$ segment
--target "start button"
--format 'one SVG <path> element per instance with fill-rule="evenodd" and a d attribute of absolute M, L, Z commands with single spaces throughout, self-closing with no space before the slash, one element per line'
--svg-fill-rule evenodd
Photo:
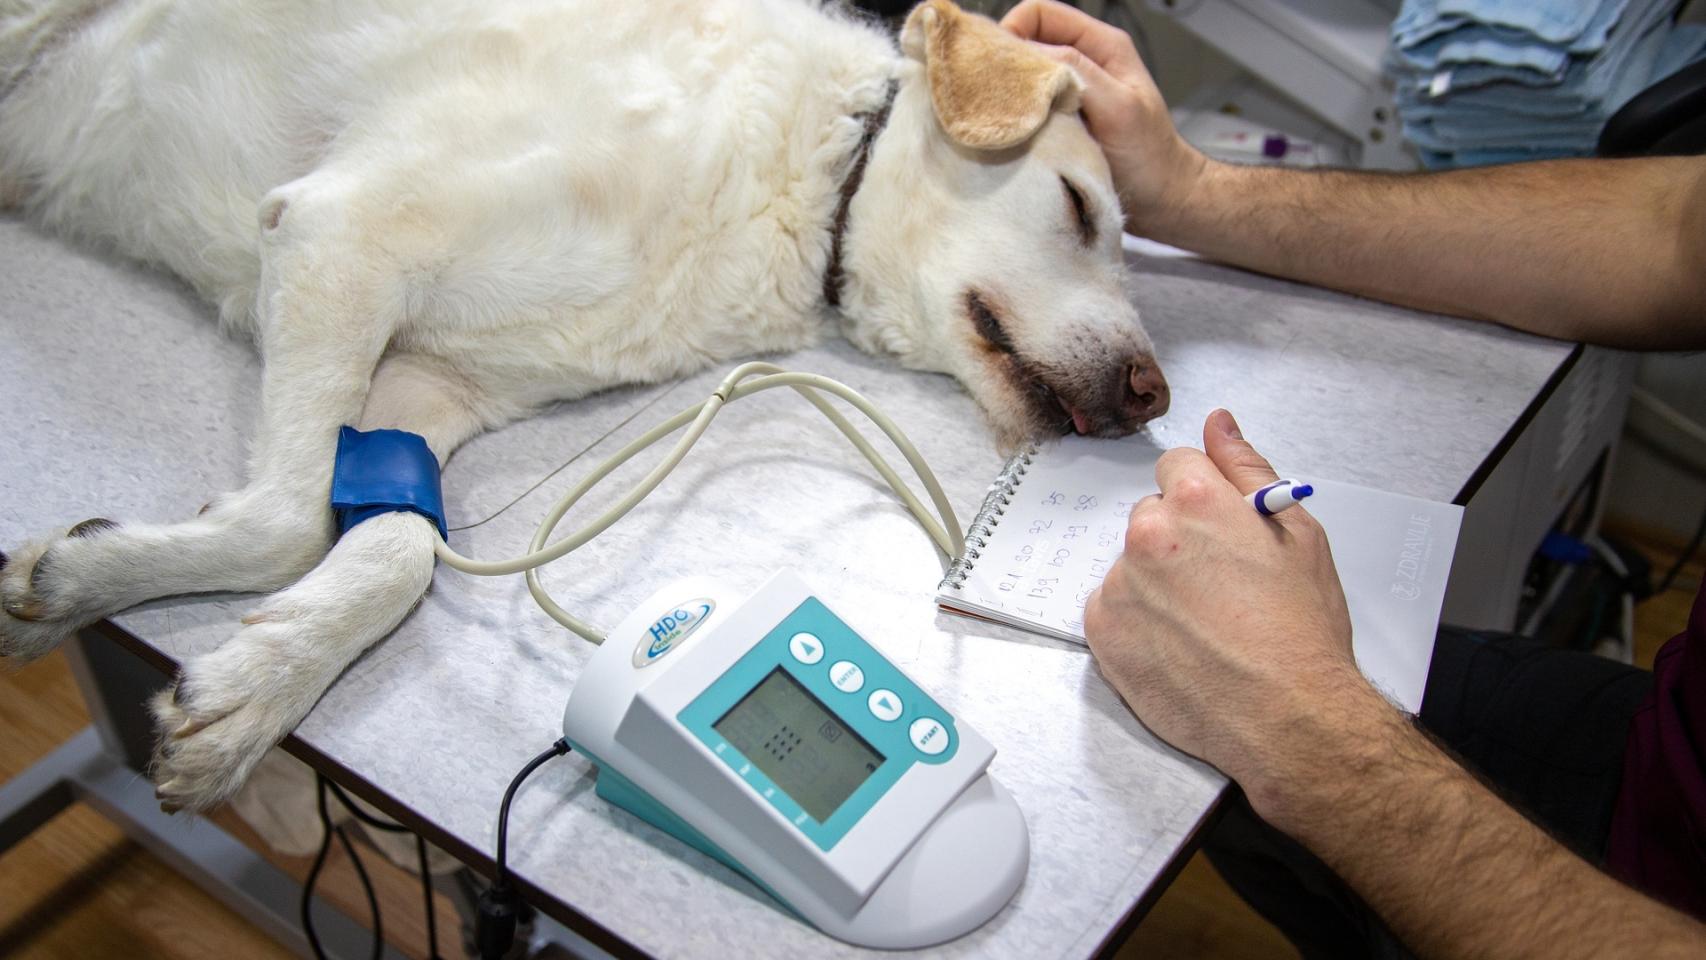
<path fill-rule="evenodd" d="M 947 749 L 949 742 L 949 734 L 940 722 L 932 718 L 925 717 L 914 720 L 909 729 L 910 739 L 913 745 L 922 753 L 932 756 L 939 755 Z"/>

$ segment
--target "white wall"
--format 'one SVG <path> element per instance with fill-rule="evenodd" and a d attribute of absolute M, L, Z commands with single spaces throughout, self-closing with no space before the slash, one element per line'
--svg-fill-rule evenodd
<path fill-rule="evenodd" d="M 1149 69 L 1166 101 L 1171 105 L 1181 103 L 1200 87 L 1225 82 L 1238 72 L 1237 66 L 1217 51 L 1181 28 L 1172 17 L 1152 12 L 1145 7 L 1139 10 L 1136 18 L 1145 35 Z"/>
<path fill-rule="evenodd" d="M 1171 16 L 1151 11 L 1144 0 L 1066 0 L 1126 29 L 1134 18 L 1143 36 L 1138 45 L 1145 54 L 1146 62 L 1168 104 L 1176 104 L 1204 84 L 1223 82 L 1237 72 L 1237 68 L 1226 58 L 1179 27 Z M 962 8 L 983 13 L 998 20 L 1018 0 L 956 0 Z"/>

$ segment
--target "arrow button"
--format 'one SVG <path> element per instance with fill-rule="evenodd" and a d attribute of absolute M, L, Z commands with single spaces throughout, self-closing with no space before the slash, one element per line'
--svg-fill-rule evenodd
<path fill-rule="evenodd" d="M 821 640 L 816 636 L 808 632 L 796 633 L 790 640 L 789 647 L 791 654 L 797 661 L 808 665 L 817 663 L 823 658 L 824 648 Z"/>
<path fill-rule="evenodd" d="M 872 714 L 879 720 L 886 722 L 897 720 L 902 714 L 902 702 L 898 695 L 891 690 L 880 688 L 871 693 L 868 699 L 868 706 Z"/>

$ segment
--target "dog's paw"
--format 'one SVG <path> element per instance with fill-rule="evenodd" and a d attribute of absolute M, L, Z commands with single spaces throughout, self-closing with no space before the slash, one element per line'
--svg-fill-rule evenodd
<path fill-rule="evenodd" d="M 291 732 L 337 675 L 313 656 L 316 644 L 299 617 L 265 609 L 248 617 L 236 635 L 218 650 L 185 662 L 176 685 L 155 696 L 152 706 L 159 737 L 149 772 L 163 809 L 205 811 L 226 801 L 238 791 L 268 750 Z"/>
<path fill-rule="evenodd" d="M 100 613 L 82 609 L 73 581 L 66 568 L 67 553 L 83 545 L 79 542 L 93 538 L 116 526 L 112 521 L 93 518 L 7 553 L 0 553 L 0 657 L 27 661 L 43 655 L 77 630 L 99 619 Z"/>

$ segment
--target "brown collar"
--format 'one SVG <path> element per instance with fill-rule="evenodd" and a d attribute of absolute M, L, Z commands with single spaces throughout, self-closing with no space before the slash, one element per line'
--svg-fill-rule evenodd
<path fill-rule="evenodd" d="M 841 187 L 839 201 L 832 220 L 830 260 L 823 277 L 823 293 L 825 301 L 832 307 L 839 308 L 845 279 L 843 264 L 843 251 L 851 203 L 862 182 L 874 140 L 886 125 L 898 92 L 898 81 L 891 80 L 883 104 L 876 111 L 864 114 L 864 131 L 853 157 L 852 165 Z"/>

